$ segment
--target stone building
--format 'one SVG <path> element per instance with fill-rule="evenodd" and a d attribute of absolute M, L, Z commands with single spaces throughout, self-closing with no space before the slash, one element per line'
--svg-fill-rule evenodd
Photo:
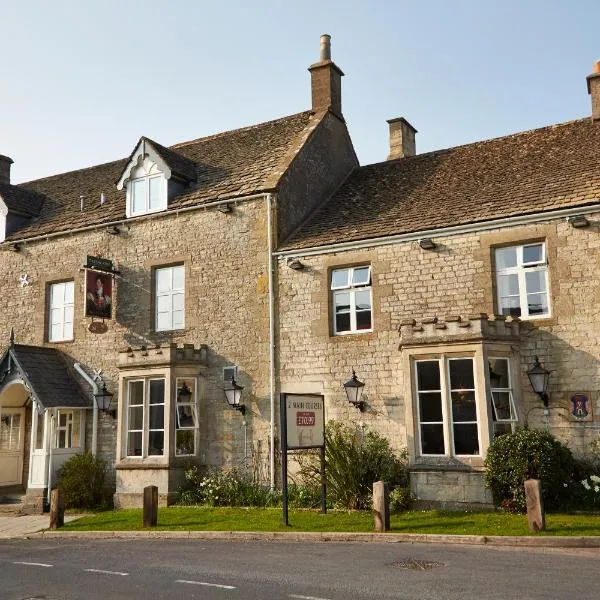
<path fill-rule="evenodd" d="M 404 118 L 390 120 L 389 160 L 359 168 L 341 111 L 341 71 L 331 60 L 328 36 L 322 36 L 320 61 L 310 67 L 312 110 L 259 125 L 165 147 L 142 136 L 126 159 L 18 185 L 10 184 L 10 158 L 0 156 L 0 339 L 7 340 L 0 364 L 0 494 L 10 486 L 27 492 L 27 502 L 39 508 L 61 465 L 70 455 L 88 450 L 107 460 L 117 507 L 139 504 L 143 486 L 157 484 L 162 503 L 172 501 L 186 464 L 217 467 L 245 464 L 260 480 L 275 484 L 279 392 L 323 394 L 326 418 L 374 428 L 410 453 L 412 488 L 423 503 L 490 504 L 483 482 L 482 465 L 491 437 L 523 424 L 548 428 L 581 455 L 597 435 L 599 419 L 600 347 L 596 315 L 600 304 L 600 200 L 599 158 L 600 73 L 587 77 L 593 117 L 422 155 L 416 154 L 416 129 Z M 364 411 L 348 404 L 342 385 L 354 371 L 364 383 Z M 528 375 L 534 365 L 551 373 L 545 395 L 533 392 Z M 243 411 L 232 411 L 223 397 L 232 377 L 242 388 Z M 109 408 L 98 407 L 105 388 L 114 395 Z"/>

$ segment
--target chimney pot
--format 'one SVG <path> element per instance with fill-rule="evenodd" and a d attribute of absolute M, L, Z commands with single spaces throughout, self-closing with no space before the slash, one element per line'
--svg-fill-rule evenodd
<path fill-rule="evenodd" d="M 389 125 L 389 151 L 388 160 L 411 157 L 416 155 L 416 148 L 415 135 L 417 131 L 405 118 L 399 117 L 387 121 Z"/>
<path fill-rule="evenodd" d="M 13 160 L 9 156 L 0 155 L 0 183 L 5 184 L 10 184 L 11 166 L 13 164 Z"/>
<path fill-rule="evenodd" d="M 600 60 L 597 60 L 594 64 L 592 73 L 586 77 L 588 94 L 591 95 L 592 111 L 592 120 L 600 120 Z"/>
<path fill-rule="evenodd" d="M 331 36 L 327 34 L 323 34 L 320 38 L 320 61 L 324 61 L 331 60 Z"/>

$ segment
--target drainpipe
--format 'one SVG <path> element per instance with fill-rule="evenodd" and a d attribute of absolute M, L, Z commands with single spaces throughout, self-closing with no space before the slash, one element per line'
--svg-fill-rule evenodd
<path fill-rule="evenodd" d="M 272 194 L 266 193 L 267 217 L 268 257 L 268 281 L 269 325 L 269 371 L 270 393 L 270 485 L 272 490 L 275 489 L 275 383 L 275 327 L 274 320 L 275 316 L 273 271 L 274 267 L 273 246 L 272 203 Z"/>
<path fill-rule="evenodd" d="M 93 414 L 92 437 L 92 455 L 95 457 L 97 453 L 97 440 L 98 418 L 98 407 L 96 397 L 99 391 L 97 384 L 83 369 L 79 363 L 74 363 L 74 367 L 77 371 L 86 381 L 92 388 L 93 396 L 94 394 L 93 405 Z"/>
<path fill-rule="evenodd" d="M 49 449 L 48 473 L 47 502 L 48 506 L 50 506 L 51 499 L 52 481 L 53 455 L 54 433 L 54 429 L 55 409 L 49 409 L 49 433 L 48 437 Z"/>

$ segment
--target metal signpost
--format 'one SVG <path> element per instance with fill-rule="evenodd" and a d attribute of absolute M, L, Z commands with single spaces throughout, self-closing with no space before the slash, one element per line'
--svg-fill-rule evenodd
<path fill-rule="evenodd" d="M 280 402 L 281 443 L 282 459 L 282 485 L 283 507 L 283 525 L 289 525 L 288 512 L 288 489 L 287 474 L 288 470 L 287 457 L 288 450 L 320 449 L 322 495 L 321 512 L 326 513 L 325 453 L 324 424 L 324 396 L 316 394 L 298 394 L 280 393 Z"/>

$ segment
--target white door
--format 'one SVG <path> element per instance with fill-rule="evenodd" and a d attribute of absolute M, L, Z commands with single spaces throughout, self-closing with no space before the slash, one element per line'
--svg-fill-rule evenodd
<path fill-rule="evenodd" d="M 24 444 L 25 408 L 18 408 L 0 407 L 0 486 L 17 485 L 22 485 L 22 479 Z"/>

